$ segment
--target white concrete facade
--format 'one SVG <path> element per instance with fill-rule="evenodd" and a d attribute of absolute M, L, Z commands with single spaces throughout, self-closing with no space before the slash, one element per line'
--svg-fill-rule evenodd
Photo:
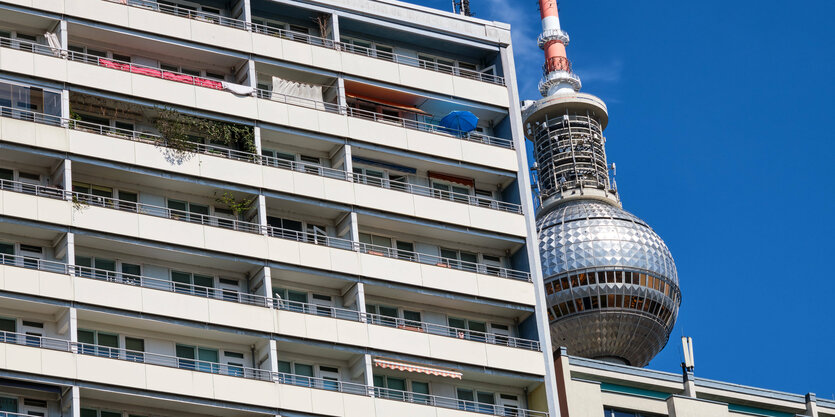
<path fill-rule="evenodd" d="M 393 1 L 217 0 L 1 0 L 0 5 L 0 413 L 54 417 L 225 416 L 560 416 L 537 257 L 533 215 L 508 26 Z M 471 111 L 479 120 L 473 129 L 459 130 L 439 123 L 453 110 Z"/>

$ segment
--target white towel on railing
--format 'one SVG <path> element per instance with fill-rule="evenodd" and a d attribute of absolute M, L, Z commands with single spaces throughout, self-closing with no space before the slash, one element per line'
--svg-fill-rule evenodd
<path fill-rule="evenodd" d="M 231 92 L 237 95 L 251 95 L 254 93 L 255 89 L 251 86 L 232 83 L 227 82 L 223 80 L 222 85 L 223 89 Z"/>
<path fill-rule="evenodd" d="M 274 76 L 272 78 L 273 90 L 273 94 L 281 94 L 287 96 L 302 98 L 308 100 L 298 100 L 292 104 L 315 106 L 314 102 L 323 102 L 323 90 L 322 86 L 313 85 L 304 83 L 287 80 Z M 273 97 L 274 99 L 283 100 L 283 97 Z"/>
<path fill-rule="evenodd" d="M 50 32 L 46 32 L 44 35 L 47 41 L 52 52 L 57 56 L 67 56 L 67 51 L 63 50 L 59 39 L 55 33 Z"/>

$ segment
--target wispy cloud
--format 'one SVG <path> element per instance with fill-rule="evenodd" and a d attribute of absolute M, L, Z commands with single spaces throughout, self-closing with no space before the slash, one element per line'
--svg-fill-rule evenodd
<path fill-rule="evenodd" d="M 510 24 L 518 84 L 521 99 L 534 99 L 539 97 L 537 84 L 541 76 L 541 66 L 544 61 L 542 51 L 538 48 L 536 41 L 540 28 L 537 8 L 533 2 L 514 0 L 487 0 L 479 5 L 477 12 L 480 17 L 503 22 Z"/>
<path fill-rule="evenodd" d="M 623 62 L 619 59 L 615 59 L 606 64 L 589 65 L 588 67 L 582 66 L 576 66 L 576 70 L 578 74 L 583 82 L 612 83 L 616 83 L 620 81 L 623 68 Z"/>

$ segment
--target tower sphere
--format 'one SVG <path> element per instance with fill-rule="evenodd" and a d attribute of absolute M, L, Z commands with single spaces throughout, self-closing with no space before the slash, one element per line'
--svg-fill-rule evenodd
<path fill-rule="evenodd" d="M 541 261 L 550 315 L 551 338 L 554 346 L 565 346 L 573 355 L 617 361 L 636 366 L 645 366 L 665 346 L 676 319 L 681 298 L 674 261 L 664 242 L 645 222 L 616 206 L 595 200 L 581 199 L 566 202 L 547 212 L 541 212 L 537 222 L 539 232 Z"/>

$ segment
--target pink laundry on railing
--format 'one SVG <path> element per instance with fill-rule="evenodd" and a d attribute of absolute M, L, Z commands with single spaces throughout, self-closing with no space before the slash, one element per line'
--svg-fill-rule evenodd
<path fill-rule="evenodd" d="M 159 78 L 161 77 L 162 73 L 161 71 L 156 69 L 143 67 L 131 66 L 131 72 L 133 73 Z"/>
<path fill-rule="evenodd" d="M 188 75 L 184 74 L 180 74 L 164 71 L 162 76 L 164 79 L 176 81 L 185 83 L 190 84 L 194 84 L 195 77 Z"/>
<path fill-rule="evenodd" d="M 222 82 L 208 79 L 195 77 L 194 80 L 195 84 L 202 87 L 214 89 L 218 90 L 222 90 L 223 86 Z"/>
<path fill-rule="evenodd" d="M 180 74 L 151 68 L 135 66 L 127 63 L 121 63 L 103 58 L 98 58 L 99 65 L 107 68 L 116 69 L 133 73 L 185 83 L 218 90 L 222 90 L 223 86 L 222 82 L 193 76 L 184 74 Z"/>
<path fill-rule="evenodd" d="M 99 64 L 107 68 L 118 69 L 124 71 L 125 71 L 129 70 L 130 66 L 129 64 L 124 64 L 116 62 L 103 58 L 99 58 Z"/>

